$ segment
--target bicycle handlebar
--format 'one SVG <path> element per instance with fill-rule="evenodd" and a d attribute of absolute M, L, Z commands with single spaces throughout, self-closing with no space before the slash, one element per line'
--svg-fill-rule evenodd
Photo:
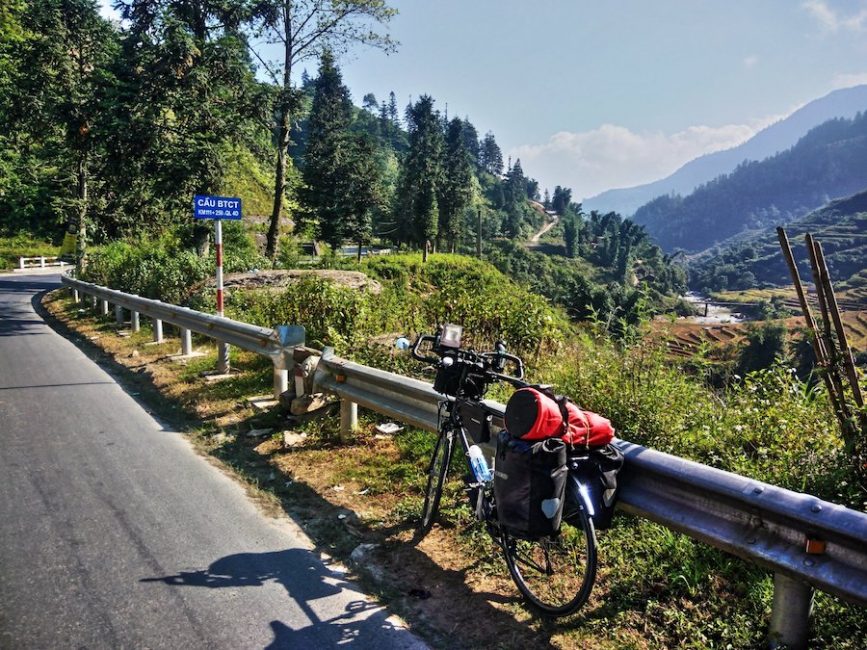
<path fill-rule="evenodd" d="M 449 348 L 442 350 L 439 345 L 439 335 L 422 335 L 417 338 L 412 348 L 412 355 L 416 360 L 440 366 L 446 355 L 464 359 L 472 363 L 480 363 L 483 371 L 493 378 L 520 387 L 529 385 L 522 381 L 524 376 L 524 364 L 520 358 L 505 351 L 505 344 L 498 342 L 496 351 L 478 353 L 471 349 L 455 348 Z M 429 356 L 421 353 L 421 346 L 429 340 L 432 344 L 432 350 L 437 356 Z M 513 362 L 518 372 L 514 375 L 509 375 L 502 372 L 507 362 Z M 449 351 L 453 351 L 453 355 L 447 355 Z"/>

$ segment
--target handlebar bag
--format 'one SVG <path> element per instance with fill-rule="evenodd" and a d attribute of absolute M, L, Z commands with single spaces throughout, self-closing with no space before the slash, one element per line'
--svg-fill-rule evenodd
<path fill-rule="evenodd" d="M 553 397 L 533 388 L 525 388 L 515 391 L 507 402 L 505 414 L 505 426 L 512 436 L 524 440 L 540 440 L 551 437 L 561 437 L 567 443 L 573 445 L 581 444 L 587 447 L 601 447 L 610 443 L 614 434 L 614 430 L 609 420 L 593 412 L 581 410 L 570 400 L 564 397 Z M 564 420 L 568 421 L 564 427 Z"/>
<path fill-rule="evenodd" d="M 494 494 L 499 523 L 514 536 L 524 539 L 535 539 L 556 534 L 560 527 L 565 499 L 565 490 L 568 473 L 566 449 L 565 443 L 560 438 L 550 438 L 536 443 L 515 439 L 507 431 L 502 431 L 499 436 L 494 466 Z"/>

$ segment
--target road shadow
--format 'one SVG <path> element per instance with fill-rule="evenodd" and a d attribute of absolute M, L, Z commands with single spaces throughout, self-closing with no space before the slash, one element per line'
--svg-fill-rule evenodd
<path fill-rule="evenodd" d="M 274 581 L 282 586 L 304 615 L 304 621 L 273 620 L 269 624 L 275 637 L 267 649 L 330 647 L 349 644 L 357 648 L 405 648 L 422 647 L 414 635 L 391 620 L 384 607 L 365 597 L 354 584 L 346 581 L 341 573 L 333 570 L 312 551 L 294 548 L 285 550 L 257 553 L 239 553 L 219 558 L 205 569 L 194 571 L 182 571 L 174 575 L 144 578 L 140 582 L 161 582 L 172 587 L 195 587 L 213 589 L 259 587 Z M 350 592 L 350 600 L 340 607 L 329 604 L 326 600 L 346 592 Z"/>

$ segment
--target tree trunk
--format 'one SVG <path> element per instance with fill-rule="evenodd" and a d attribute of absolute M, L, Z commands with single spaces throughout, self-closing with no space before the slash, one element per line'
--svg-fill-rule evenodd
<path fill-rule="evenodd" d="M 426 239 L 424 242 L 423 249 L 423 263 L 426 263 L 428 258 L 429 240 Z"/>
<path fill-rule="evenodd" d="M 77 166 L 77 179 L 78 183 L 77 192 L 78 204 L 76 250 L 76 267 L 79 274 L 86 266 L 87 228 L 86 220 L 88 196 L 87 159 L 87 155 L 85 151 L 81 151 L 79 155 Z"/>
<path fill-rule="evenodd" d="M 193 230 L 193 237 L 196 250 L 199 257 L 206 257 L 209 253 L 210 236 L 211 228 L 206 224 L 200 223 L 196 223 Z"/>
<path fill-rule="evenodd" d="M 357 262 L 360 263 L 362 258 L 362 246 L 363 242 L 359 239 L 357 247 Z"/>
<path fill-rule="evenodd" d="M 292 106 L 291 87 L 291 78 L 294 49 L 290 5 L 288 1 L 284 11 L 284 58 L 283 83 L 278 108 L 279 117 L 277 142 L 278 150 L 277 162 L 275 174 L 274 201 L 267 238 L 266 255 L 273 261 L 276 257 L 279 232 L 279 222 L 283 207 L 284 198 L 288 148 L 290 139 L 290 130 Z"/>

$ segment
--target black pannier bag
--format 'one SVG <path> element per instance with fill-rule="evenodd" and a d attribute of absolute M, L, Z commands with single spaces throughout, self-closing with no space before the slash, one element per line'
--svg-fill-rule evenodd
<path fill-rule="evenodd" d="M 560 438 L 551 438 L 534 443 L 511 438 L 508 432 L 504 431 L 499 433 L 494 469 L 494 493 L 499 523 L 515 537 L 527 539 L 536 539 L 558 533 L 562 519 L 568 470 L 565 444 Z"/>
<path fill-rule="evenodd" d="M 618 488 L 617 476 L 624 463 L 624 457 L 621 451 L 611 444 L 590 450 L 587 456 L 573 457 L 569 459 L 570 487 L 567 501 L 579 495 L 578 485 L 583 486 L 583 497 L 590 512 L 596 530 L 601 530 L 610 527 L 614 511 Z M 577 504 L 567 502 L 564 518 L 568 521 L 577 508 Z M 572 481 L 577 481 L 572 489 Z"/>

